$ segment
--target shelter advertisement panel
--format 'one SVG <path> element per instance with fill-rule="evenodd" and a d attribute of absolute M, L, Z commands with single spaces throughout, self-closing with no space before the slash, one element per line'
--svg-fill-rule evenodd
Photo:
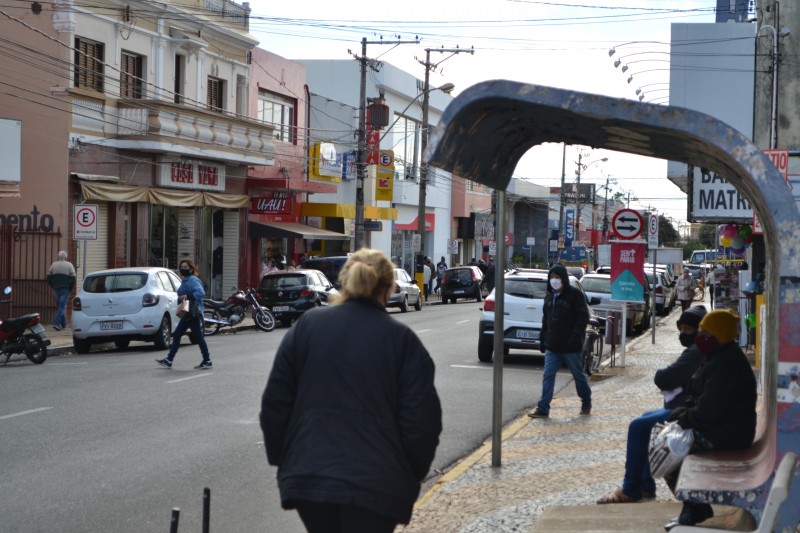
<path fill-rule="evenodd" d="M 625 302 L 644 302 L 644 265 L 646 257 L 646 242 L 611 242 L 611 300 Z"/>

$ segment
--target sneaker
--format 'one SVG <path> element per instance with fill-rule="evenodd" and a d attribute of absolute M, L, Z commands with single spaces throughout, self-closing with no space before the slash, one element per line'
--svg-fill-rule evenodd
<path fill-rule="evenodd" d="M 579 415 L 589 415 L 591 412 L 592 405 L 589 403 L 582 403 L 582 404 Z"/>
<path fill-rule="evenodd" d="M 212 367 L 212 362 L 210 361 L 203 361 L 198 365 L 193 368 L 196 369 L 200 369 L 200 370 L 213 368 Z"/>
<path fill-rule="evenodd" d="M 166 358 L 162 359 L 156 359 L 156 362 L 160 365 L 164 367 L 169 368 L 171 369 L 172 365 L 172 362 Z"/>
<path fill-rule="evenodd" d="M 528 413 L 528 416 L 532 418 L 548 418 L 550 414 L 546 412 L 537 407 L 535 410 Z"/>
<path fill-rule="evenodd" d="M 55 325 L 52 327 L 57 331 L 61 331 L 63 328 L 61 326 Z"/>

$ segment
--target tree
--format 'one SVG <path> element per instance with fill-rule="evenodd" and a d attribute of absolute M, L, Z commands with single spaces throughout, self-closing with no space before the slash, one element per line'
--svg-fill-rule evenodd
<path fill-rule="evenodd" d="M 659 246 L 675 247 L 680 245 L 680 234 L 666 217 L 662 215 L 658 215 L 659 223 Z"/>
<path fill-rule="evenodd" d="M 698 238 L 701 243 L 703 243 L 704 247 L 709 249 L 713 249 L 717 247 L 717 229 L 716 224 L 709 223 L 702 224 L 698 234 Z"/>

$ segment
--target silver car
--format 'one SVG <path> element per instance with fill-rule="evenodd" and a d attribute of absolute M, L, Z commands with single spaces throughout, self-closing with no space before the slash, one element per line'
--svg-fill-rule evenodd
<path fill-rule="evenodd" d="M 581 278 L 581 283 L 588 298 L 595 297 L 599 298 L 600 303 L 593 306 L 595 314 L 606 318 L 611 311 L 621 312 L 622 302 L 611 302 L 611 274 L 598 274 L 587 274 Z M 644 290 L 644 303 L 628 303 L 626 327 L 626 332 L 631 333 L 635 332 L 640 333 L 650 325 L 649 285 Z"/>
<path fill-rule="evenodd" d="M 412 278 L 403 268 L 394 268 L 395 285 L 395 289 L 386 306 L 388 308 L 395 307 L 399 307 L 402 312 L 407 312 L 409 304 L 413 304 L 415 310 L 419 311 L 422 307 L 422 294 L 416 280 Z"/>
<path fill-rule="evenodd" d="M 114 342 L 119 349 L 126 349 L 132 340 L 152 342 L 157 349 L 163 350 L 169 347 L 172 334 L 179 320 L 176 315 L 178 300 L 177 290 L 182 280 L 171 270 L 160 267 L 132 267 L 105 270 L 92 273 L 86 276 L 72 303 L 72 321 L 73 343 L 76 351 L 81 354 L 87 353 L 93 343 Z"/>

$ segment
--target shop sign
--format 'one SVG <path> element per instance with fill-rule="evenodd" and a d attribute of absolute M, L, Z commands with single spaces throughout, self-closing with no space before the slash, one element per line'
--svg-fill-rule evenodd
<path fill-rule="evenodd" d="M 367 134 L 366 143 L 366 165 L 374 164 L 378 164 L 380 149 L 380 131 L 370 129 Z"/>
<path fill-rule="evenodd" d="M 182 159 L 161 159 L 158 168 L 157 178 L 159 186 L 197 190 L 220 191 L 225 191 L 225 166 L 214 162 Z"/>
<path fill-rule="evenodd" d="M 337 150 L 337 146 L 332 143 L 326 142 L 318 142 L 311 146 L 311 178 L 322 179 L 329 181 L 340 182 L 343 173 L 344 163 L 344 152 Z"/>
<path fill-rule="evenodd" d="M 376 186 L 375 197 L 376 201 L 386 201 L 391 202 L 393 199 L 393 185 L 395 169 L 394 152 L 390 150 L 380 151 L 376 173 Z"/>
<path fill-rule="evenodd" d="M 253 214 L 279 215 L 291 215 L 293 211 L 293 198 L 287 191 L 271 191 L 263 194 L 263 196 L 251 198 L 251 207 L 250 212 Z"/>

